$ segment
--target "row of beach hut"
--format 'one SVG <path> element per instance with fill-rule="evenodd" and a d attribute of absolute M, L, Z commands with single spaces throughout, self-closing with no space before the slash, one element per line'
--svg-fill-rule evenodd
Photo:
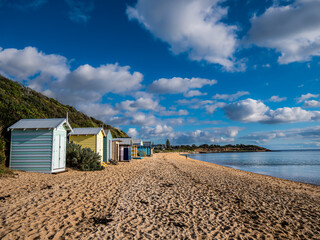
<path fill-rule="evenodd" d="M 151 156 L 153 152 L 152 145 L 150 141 L 135 140 L 130 137 L 124 138 L 113 138 L 111 132 L 98 127 L 92 128 L 72 128 L 66 118 L 57 118 L 53 119 L 21 119 L 7 129 L 11 132 L 10 157 L 9 166 L 11 169 L 35 172 L 54 173 L 65 171 L 66 165 L 66 145 L 67 141 L 76 143 L 82 146 L 82 148 L 89 148 L 101 156 L 101 163 L 107 163 L 112 160 L 119 161 L 129 161 L 135 158 L 141 158 L 144 156 Z"/>

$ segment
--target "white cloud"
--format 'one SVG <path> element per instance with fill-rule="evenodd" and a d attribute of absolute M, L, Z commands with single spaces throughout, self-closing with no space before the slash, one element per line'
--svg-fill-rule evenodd
<path fill-rule="evenodd" d="M 175 126 L 180 126 L 184 124 L 185 123 L 185 119 L 183 118 L 168 118 L 170 119 L 165 119 L 162 121 L 166 123 L 166 125 Z"/>
<path fill-rule="evenodd" d="M 271 102 L 281 102 L 287 100 L 287 98 L 285 97 L 273 96 L 268 100 Z"/>
<path fill-rule="evenodd" d="M 97 95 L 100 98 L 107 93 L 127 93 L 131 91 L 139 89 L 141 86 L 141 82 L 143 79 L 143 75 L 138 72 L 130 73 L 130 67 L 126 66 L 122 67 L 117 64 L 112 64 L 102 65 L 99 67 L 95 68 L 87 64 L 82 65 L 72 72 L 67 75 L 62 81 L 57 82 L 55 91 L 60 95 L 64 92 L 62 101 L 63 100 L 70 102 L 72 102 L 73 97 L 77 97 L 83 94 L 84 91 L 93 95 Z M 83 101 L 88 101 L 87 96 L 83 96 Z M 97 101 L 98 99 L 94 99 Z"/>
<path fill-rule="evenodd" d="M 223 128 L 212 128 L 213 132 L 218 135 L 221 135 L 227 137 L 231 137 L 233 138 L 237 136 L 240 130 L 243 130 L 243 128 L 239 127 L 225 127 Z"/>
<path fill-rule="evenodd" d="M 136 138 L 139 136 L 139 133 L 136 128 L 129 128 L 127 132 L 127 135 L 131 137 Z"/>
<path fill-rule="evenodd" d="M 318 94 L 314 94 L 308 93 L 304 95 L 301 95 L 301 97 L 297 98 L 296 99 L 298 103 L 300 103 L 308 99 L 313 98 L 318 98 L 320 95 Z"/>
<path fill-rule="evenodd" d="M 228 118 L 232 120 L 244 122 L 257 122 L 270 124 L 283 123 L 303 122 L 310 121 L 316 121 L 320 120 L 320 111 L 307 111 L 299 107 L 287 108 L 289 107 L 280 108 L 273 110 L 269 109 L 265 104 L 259 101 L 252 99 L 247 99 L 233 103 L 232 103 L 224 107 L 225 113 Z"/>
<path fill-rule="evenodd" d="M 147 97 L 148 98 L 142 97 L 141 97 L 135 100 L 127 100 L 116 104 L 117 109 L 122 110 L 128 111 L 133 112 L 131 111 L 146 110 L 159 111 L 165 109 L 159 105 L 159 102 Z"/>
<path fill-rule="evenodd" d="M 143 126 L 140 131 L 142 136 L 146 138 L 163 137 L 163 136 L 168 137 L 172 137 L 173 133 L 173 128 L 169 126 L 165 125 L 157 125 L 154 127 Z"/>
<path fill-rule="evenodd" d="M 291 4 L 284 6 L 279 6 L 275 5 L 269 8 L 260 16 L 254 16 L 251 20 L 251 24 L 252 26 L 249 32 L 250 41 L 258 46 L 277 49 L 275 50 L 282 54 L 277 61 L 281 64 L 287 64 L 293 62 L 309 61 L 314 56 L 320 56 L 320 13 L 319 15 L 320 3 L 318 0 L 296 0 Z"/>
<path fill-rule="evenodd" d="M 120 116 L 117 116 L 111 117 L 108 119 L 108 123 L 112 125 L 119 126 L 129 125 L 140 126 L 153 126 L 159 123 L 159 121 L 155 116 L 151 114 L 147 114 L 142 112 L 127 112 Z"/>
<path fill-rule="evenodd" d="M 137 4 L 133 7 L 127 7 L 127 14 L 130 20 L 136 20 L 156 37 L 169 44 L 171 50 L 174 54 L 187 53 L 191 60 L 201 61 L 204 60 L 210 63 L 216 63 L 221 65 L 228 70 L 234 70 L 236 66 L 234 62 L 233 55 L 235 51 L 237 42 L 237 37 L 235 33 L 238 27 L 224 24 L 220 21 L 228 15 L 228 9 L 219 5 L 224 1 L 218 0 L 164 0 L 160 1 L 156 0 L 138 0 Z"/>
<path fill-rule="evenodd" d="M 131 72 L 129 66 L 119 66 L 119 64 L 106 64 L 96 68 L 86 64 L 80 66 L 72 72 L 66 58 L 60 55 L 52 54 L 46 54 L 33 47 L 27 47 L 21 50 L 15 49 L 0 49 L 0 73 L 15 80 L 22 82 L 33 89 L 43 93 L 48 96 L 56 99 L 66 104 L 73 105 L 91 116 L 97 117 L 103 120 L 117 113 L 117 109 L 115 109 L 110 105 L 104 104 L 100 104 L 103 96 L 109 93 L 130 94 L 142 87 L 141 83 L 143 79 L 143 75 L 138 72 Z M 129 102 L 134 110 L 142 109 L 147 110 L 164 109 L 158 105 L 158 102 L 146 97 L 151 94 L 144 94 L 145 98 L 138 91 L 137 95 L 141 95 L 136 101 Z M 116 121 L 121 119 L 113 119 Z"/>
<path fill-rule="evenodd" d="M 216 80 L 212 80 L 200 78 L 185 78 L 175 77 L 170 79 L 164 78 L 159 79 L 154 81 L 148 88 L 149 91 L 159 94 L 172 94 L 185 93 L 191 89 L 200 88 L 201 88 L 206 85 L 211 85 L 209 86 L 216 84 L 217 82 Z"/>
<path fill-rule="evenodd" d="M 257 122 L 265 120 L 266 118 L 265 114 L 269 109 L 265 104 L 260 101 L 259 101 L 252 99 L 248 99 L 237 102 L 229 104 L 230 105 L 225 106 L 224 111 L 225 109 L 225 113 L 229 119 L 244 122 Z"/>
<path fill-rule="evenodd" d="M 107 118 L 108 117 L 118 114 L 118 111 L 114 109 L 111 105 L 107 104 L 90 103 L 88 104 L 82 104 L 78 106 L 78 109 L 88 115 L 92 117 L 94 117 L 103 121 L 105 121 Z"/>
<path fill-rule="evenodd" d="M 206 113 L 211 114 L 213 114 L 218 108 L 222 108 L 227 104 L 223 102 L 218 102 L 211 100 L 202 100 L 194 98 L 195 99 L 181 99 L 177 101 L 176 102 L 181 105 L 185 105 L 189 107 L 191 109 L 205 109 Z"/>
<path fill-rule="evenodd" d="M 290 140 L 290 139 L 295 141 L 298 139 L 306 140 L 307 139 L 314 141 L 320 141 L 320 126 L 316 126 L 314 127 L 310 127 L 297 129 L 277 130 L 265 132 L 258 132 L 252 133 L 246 136 L 241 137 L 238 139 L 245 139 L 259 144 L 260 143 L 264 143 L 274 139 L 285 139 Z"/>
<path fill-rule="evenodd" d="M 246 91 L 238 91 L 237 93 L 233 94 L 216 94 L 214 97 L 213 95 L 213 99 L 220 100 L 225 100 L 232 101 L 236 100 L 241 97 L 247 95 L 251 94 L 250 93 Z"/>
<path fill-rule="evenodd" d="M 238 133 L 238 130 L 235 130 L 231 131 L 226 128 L 217 129 L 219 128 L 216 129 L 212 131 L 197 130 L 188 132 L 180 132 L 176 133 L 174 137 L 172 138 L 172 142 L 176 144 L 204 144 L 202 143 L 209 144 L 213 144 L 230 143 L 234 141 L 234 137 L 236 137 Z"/>
<path fill-rule="evenodd" d="M 198 90 L 191 90 L 191 91 L 184 93 L 184 97 L 188 97 L 186 98 L 198 96 L 203 96 L 207 95 L 207 93 L 203 93 Z"/>
<path fill-rule="evenodd" d="M 305 101 L 304 103 L 304 107 L 320 107 L 320 101 L 312 100 L 308 101 Z"/>
<path fill-rule="evenodd" d="M 164 116 L 180 116 L 189 115 L 189 112 L 187 110 L 179 109 L 181 110 L 173 111 L 161 111 L 159 114 L 159 115 Z"/>
<path fill-rule="evenodd" d="M 62 80 L 70 71 L 66 58 L 62 56 L 54 54 L 46 54 L 40 51 L 33 47 L 27 47 L 20 50 L 13 48 L 4 49 L 0 48 L 0 73 L 6 76 L 11 77 L 19 81 L 26 80 L 28 85 L 34 89 L 38 91 L 42 91 L 44 83 L 53 81 L 54 80 Z"/>
<path fill-rule="evenodd" d="M 132 121 L 131 121 L 133 125 L 143 126 L 145 125 L 149 126 L 151 125 L 155 125 L 157 121 L 155 117 L 156 116 L 150 115 L 152 114 L 147 114 L 139 112 L 137 113 L 135 113 L 132 117 Z"/>
<path fill-rule="evenodd" d="M 208 114 L 212 114 L 217 110 L 215 109 L 222 108 L 227 104 L 222 102 L 218 102 L 214 104 L 209 104 L 204 106 L 205 109 Z"/>
<path fill-rule="evenodd" d="M 130 73 L 130 66 L 120 66 L 117 64 L 108 64 L 95 68 L 87 64 L 79 66 L 75 71 L 70 71 L 70 67 L 67 63 L 67 59 L 61 55 L 51 54 L 46 54 L 33 47 L 27 47 L 21 50 L 15 49 L 0 49 L 0 73 L 6 76 L 12 77 L 14 79 L 20 81 L 26 80 L 28 86 L 38 91 L 43 92 L 51 97 L 54 97 L 63 102 L 69 104 L 94 103 L 100 100 L 103 95 L 110 92 L 117 93 L 127 93 L 141 88 L 141 83 L 143 79 L 143 75 L 138 72 Z"/>

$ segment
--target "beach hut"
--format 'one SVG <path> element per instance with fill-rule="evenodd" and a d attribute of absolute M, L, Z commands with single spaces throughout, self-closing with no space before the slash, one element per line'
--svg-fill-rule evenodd
<path fill-rule="evenodd" d="M 116 161 L 120 161 L 120 142 L 122 141 L 118 140 L 112 139 L 112 159 Z"/>
<path fill-rule="evenodd" d="M 72 129 L 66 118 L 56 118 L 54 119 L 21 119 L 7 129 L 11 132 L 10 157 L 9 164 L 10 169 L 34 172 L 51 173 L 55 173 L 65 171 L 66 163 L 66 151 L 67 131 Z"/>
<path fill-rule="evenodd" d="M 109 162 L 112 158 L 113 160 L 112 151 L 113 150 L 112 143 L 112 135 L 110 130 L 106 130 L 108 131 L 105 131 L 106 135 L 103 139 L 103 162 Z"/>
<path fill-rule="evenodd" d="M 89 148 L 93 150 L 93 151 L 101 156 L 101 161 L 103 161 L 103 153 L 104 137 L 106 137 L 106 134 L 103 128 L 95 127 L 93 128 L 74 128 L 72 133 L 71 131 L 69 134 L 69 142 L 73 141 L 73 142 L 82 146 L 82 148 Z"/>
<path fill-rule="evenodd" d="M 141 159 L 143 157 L 141 153 L 141 148 L 143 145 L 143 143 L 141 139 L 134 139 L 132 142 L 131 153 L 131 157 L 133 158 L 137 158 Z"/>
<path fill-rule="evenodd" d="M 152 142 L 150 141 L 143 141 L 143 144 L 140 149 L 147 155 L 145 156 L 152 156 L 153 152 Z"/>
<path fill-rule="evenodd" d="M 132 142 L 132 138 L 114 138 L 113 140 L 118 142 L 119 144 L 119 161 L 130 161 L 131 159 L 131 152 Z"/>

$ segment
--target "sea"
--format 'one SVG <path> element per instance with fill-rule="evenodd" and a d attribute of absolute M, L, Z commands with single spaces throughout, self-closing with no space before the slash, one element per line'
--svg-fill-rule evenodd
<path fill-rule="evenodd" d="M 280 151 L 262 152 L 242 152 L 220 153 L 190 154 L 187 156 L 194 159 L 217 164 L 236 169 L 262 174 L 285 179 L 300 182 L 307 183 L 320 186 L 320 150 L 278 150 Z"/>

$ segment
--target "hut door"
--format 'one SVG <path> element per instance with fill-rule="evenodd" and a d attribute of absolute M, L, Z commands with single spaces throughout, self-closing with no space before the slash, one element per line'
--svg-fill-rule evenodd
<path fill-rule="evenodd" d="M 60 152 L 59 156 L 60 154 L 59 168 L 64 168 L 65 166 L 65 160 L 66 154 L 65 152 L 66 148 L 65 150 L 66 146 L 66 141 L 65 143 L 66 138 L 62 135 L 60 135 Z"/>
<path fill-rule="evenodd" d="M 124 154 L 123 160 L 129 160 L 129 148 L 124 148 L 124 151 L 123 156 Z"/>
<path fill-rule="evenodd" d="M 53 169 L 55 169 L 59 168 L 60 162 L 60 135 L 56 134 L 54 137 L 54 154 L 53 165 Z"/>
<path fill-rule="evenodd" d="M 54 143 L 54 156 L 55 156 L 53 160 L 53 169 L 65 168 L 65 149 L 66 148 L 65 143 L 66 145 L 64 136 L 60 135 L 61 134 L 56 134 L 54 138 L 55 138 Z"/>

